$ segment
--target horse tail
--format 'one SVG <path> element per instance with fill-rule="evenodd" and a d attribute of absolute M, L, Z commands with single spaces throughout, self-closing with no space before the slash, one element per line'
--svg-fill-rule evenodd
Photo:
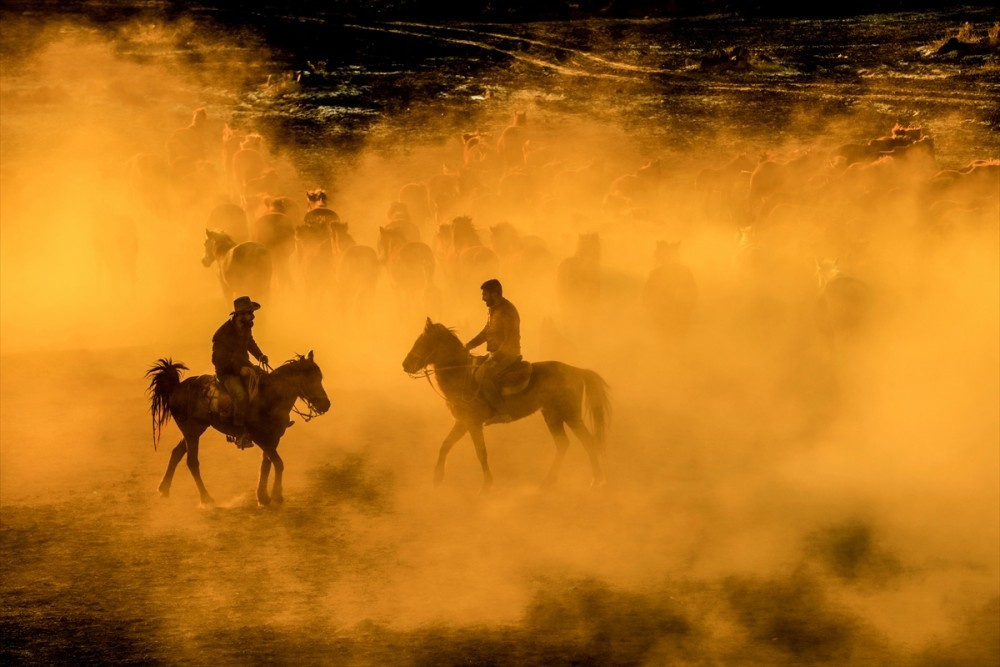
<path fill-rule="evenodd" d="M 170 396 L 179 385 L 181 371 L 188 370 L 187 366 L 179 362 L 174 362 L 168 358 L 161 358 L 146 372 L 145 376 L 151 378 L 147 392 L 150 396 L 154 451 L 156 450 L 162 427 L 170 420 L 169 400 Z"/>
<path fill-rule="evenodd" d="M 585 414 L 591 422 L 595 437 L 599 448 L 603 450 L 608 426 L 610 422 L 611 408 L 609 385 L 599 374 L 592 370 L 582 369 L 584 386 L 584 406 Z"/>

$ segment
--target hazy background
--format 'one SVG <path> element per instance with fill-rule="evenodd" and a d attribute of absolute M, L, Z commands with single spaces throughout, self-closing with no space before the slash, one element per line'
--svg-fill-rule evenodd
<path fill-rule="evenodd" d="M 350 26 L 298 16 L 237 24 L 226 14 L 141 14 L 108 22 L 4 14 L 0 133 L 0 457 L 2 652 L 14 662 L 460 664 L 839 664 L 988 665 L 1000 663 L 1000 350 L 1000 274 L 995 201 L 945 233 L 926 233 L 917 207 L 893 209 L 856 234 L 867 246 L 849 265 L 871 288 L 876 306 L 871 325 L 858 340 L 833 346 L 816 327 L 814 259 L 841 255 L 837 239 L 794 240 L 790 263 L 768 265 L 766 289 L 741 267 L 735 220 L 696 187 L 696 174 L 742 153 L 779 159 L 884 135 L 897 123 L 921 125 L 933 136 L 942 170 L 999 157 L 996 55 L 967 59 L 930 57 L 970 17 L 982 36 L 995 17 L 944 11 L 824 21 L 716 19 L 562 21 L 551 23 Z M 261 133 L 282 193 L 305 205 L 304 190 L 323 186 L 358 242 L 372 245 L 401 184 L 427 179 L 462 162 L 461 132 L 501 133 L 515 110 L 526 110 L 532 138 L 565 173 L 602 160 L 597 186 L 571 197 L 509 208 L 504 218 L 543 239 L 554 260 L 550 270 L 527 276 L 503 264 L 500 277 L 521 313 L 524 356 L 565 361 L 597 370 L 612 386 L 615 411 L 608 446 L 608 489 L 592 491 L 584 452 L 575 440 L 556 490 L 538 490 L 554 449 L 540 416 L 486 430 L 495 490 L 482 497 L 478 462 L 467 439 L 455 446 L 442 487 L 432 487 L 432 463 L 452 421 L 440 397 L 399 367 L 427 314 L 470 338 L 486 320 L 476 287 L 453 291 L 439 271 L 440 306 L 400 312 L 384 274 L 365 316 L 343 316 L 308 299 L 299 274 L 259 311 L 254 336 L 274 362 L 314 349 L 333 407 L 326 416 L 291 428 L 280 447 L 287 465 L 285 506 L 258 511 L 253 494 L 259 457 L 206 432 L 201 469 L 218 507 L 198 508 L 195 487 L 182 464 L 168 501 L 154 492 L 178 433 L 172 424 L 154 453 L 143 373 L 159 357 L 170 356 L 199 373 L 210 372 L 210 338 L 231 310 L 212 269 L 199 264 L 209 211 L 226 187 L 219 147 L 194 176 L 150 183 L 135 176 L 136 155 L 156 155 L 200 106 L 221 137 L 222 125 Z M 640 294 L 658 241 L 675 241 L 699 288 L 691 327 L 680 337 L 657 336 Z M 568 311 L 555 292 L 555 264 L 573 254 L 579 233 L 602 238 L 602 291 L 588 314 Z M 601 204 L 613 180 L 658 157 L 665 170 L 643 212 L 617 215 Z M 758 56 L 750 73 L 712 72 L 698 66 L 709 48 L 740 44 Z M 106 230 L 137 242 L 134 282 L 109 259 L 129 256 Z M 473 218 L 483 232 L 498 210 L 482 205 Z M 787 225 L 820 215 L 801 201 Z"/>

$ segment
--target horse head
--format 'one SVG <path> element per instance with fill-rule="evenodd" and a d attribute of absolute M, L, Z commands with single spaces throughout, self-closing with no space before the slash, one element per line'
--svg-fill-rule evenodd
<path fill-rule="evenodd" d="M 210 230 L 206 229 L 206 239 L 204 245 L 204 254 L 202 260 L 203 266 L 208 267 L 227 251 L 236 245 L 232 238 L 224 232 Z"/>
<path fill-rule="evenodd" d="M 302 398 L 313 412 L 322 415 L 330 409 L 331 403 L 322 385 L 322 372 L 314 360 L 312 350 L 306 356 L 299 356 L 295 359 L 286 363 L 282 368 L 287 367 L 294 378 L 295 390 L 298 397 Z"/>
<path fill-rule="evenodd" d="M 443 354 L 455 354 L 460 348 L 463 354 L 468 354 L 457 335 L 444 325 L 440 323 L 433 323 L 428 316 L 423 330 L 404 359 L 402 364 L 404 372 L 411 374 L 417 373 L 429 365 L 439 363 L 444 359 Z"/>

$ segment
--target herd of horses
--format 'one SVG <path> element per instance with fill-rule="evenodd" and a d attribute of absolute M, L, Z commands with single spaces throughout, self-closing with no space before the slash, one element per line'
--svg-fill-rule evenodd
<path fill-rule="evenodd" d="M 518 113 L 495 141 L 484 132 L 463 133 L 461 162 L 425 179 L 401 184 L 378 224 L 350 230 L 322 189 L 307 190 L 305 200 L 283 192 L 258 134 L 241 135 L 226 126 L 221 142 L 227 197 L 209 212 L 202 264 L 216 267 L 225 299 L 246 293 L 265 301 L 296 283 L 314 306 L 351 318 L 373 300 L 379 280 L 390 286 L 402 322 L 415 322 L 429 314 L 449 314 L 448 305 L 468 299 L 485 279 L 497 277 L 525 293 L 550 288 L 568 331 L 585 331 L 597 322 L 599 305 L 607 299 L 609 269 L 603 253 L 605 237 L 623 229 L 646 247 L 651 264 L 634 291 L 651 329 L 668 342 L 684 336 L 697 320 L 700 287 L 696 268 L 683 261 L 679 238 L 665 239 L 657 224 L 680 191 L 698 202 L 698 214 L 731 230 L 733 275 L 740 284 L 766 293 L 782 281 L 800 281 L 809 262 L 813 278 L 810 301 L 818 335 L 841 341 L 862 332 L 873 316 L 870 289 L 862 270 L 864 255 L 888 220 L 906 219 L 908 230 L 934 237 L 995 223 L 1000 205 L 1000 160 L 979 160 L 959 169 L 942 169 L 935 156 L 933 138 L 920 128 L 897 125 L 888 135 L 827 150 L 800 150 L 783 158 L 738 156 L 704 168 L 678 188 L 676 171 L 661 159 L 650 159 L 631 172 L 614 174 L 600 159 L 570 166 L 530 130 L 525 113 Z M 510 401 L 517 419 L 540 410 L 556 444 L 556 457 L 545 481 L 554 482 L 567 444 L 566 425 L 580 438 L 590 457 L 595 485 L 605 483 L 602 461 L 609 406 L 606 383 L 595 373 L 556 362 L 534 363 L 531 384 Z M 441 481 L 448 452 L 460 438 L 469 433 L 482 466 L 484 489 L 492 484 L 483 436 L 486 412 L 474 396 L 470 357 L 451 330 L 429 317 L 402 366 L 407 373 L 435 372 L 455 422 L 440 451 L 435 477 Z M 155 430 L 172 414 L 186 436 L 174 451 L 160 491 L 167 494 L 175 466 L 185 454 L 204 502 L 209 500 L 198 471 L 197 438 L 209 426 L 226 427 L 205 416 L 198 388 L 207 380 L 179 382 L 180 365 L 163 359 L 150 370 Z M 321 373 L 310 356 L 291 363 L 302 383 L 274 381 L 258 400 L 274 402 L 275 424 L 285 424 L 296 395 L 323 411 L 330 406 L 317 379 Z M 275 450 L 281 435 L 276 427 L 254 439 L 264 452 L 257 498 L 262 504 L 280 499 L 281 462 Z M 206 152 L 205 116 L 197 111 L 190 126 L 172 135 L 167 148 L 181 162 Z M 574 253 L 560 252 L 553 241 L 557 219 L 577 244 Z M 606 223 L 581 230 L 582 210 L 596 212 Z M 266 493 L 267 474 L 274 466 L 276 491 Z M 375 234 L 371 246 L 355 241 L 357 233 Z"/>

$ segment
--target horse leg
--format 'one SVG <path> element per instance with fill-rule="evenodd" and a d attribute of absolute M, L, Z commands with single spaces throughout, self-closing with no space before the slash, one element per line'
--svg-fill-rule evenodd
<path fill-rule="evenodd" d="M 185 436 L 187 444 L 187 465 L 194 479 L 199 492 L 202 505 L 214 504 L 214 501 L 208 493 L 200 474 L 200 463 L 198 457 L 200 436 L 189 437 Z"/>
<path fill-rule="evenodd" d="M 172 450 L 166 471 L 158 487 L 158 491 L 163 498 L 169 497 L 169 493 L 176 467 L 187 451 L 186 441 L 183 438 L 178 445 Z"/>
<path fill-rule="evenodd" d="M 439 451 L 439 455 L 434 474 L 434 482 L 436 486 L 442 482 L 444 477 L 445 463 L 448 454 L 452 448 L 468 431 L 468 427 L 461 422 L 456 421 L 453 427 L 444 440 Z"/>
<path fill-rule="evenodd" d="M 283 474 L 284 466 L 283 461 L 276 451 L 277 444 L 275 446 L 264 451 L 265 457 L 268 457 L 274 468 L 274 480 L 271 495 L 271 501 L 277 504 L 283 503 Z M 266 481 L 265 479 L 264 495 L 266 498 Z M 258 497 L 260 500 L 260 489 L 258 489 Z"/>
<path fill-rule="evenodd" d="M 600 449 L 596 440 L 592 433 L 587 428 L 581 419 L 578 418 L 567 422 L 570 427 L 583 444 L 587 452 L 590 459 L 593 473 L 592 487 L 598 487 L 606 485 L 607 482 L 602 467 Z"/>
<path fill-rule="evenodd" d="M 269 505 L 271 501 L 267 489 L 268 481 L 272 465 L 272 462 L 266 450 L 263 450 L 256 493 L 258 506 L 263 507 Z"/>
<path fill-rule="evenodd" d="M 556 451 L 555 457 L 552 463 L 549 471 L 543 481 L 543 486 L 553 486 L 557 480 L 559 471 L 564 457 L 569 445 L 569 439 L 565 429 L 565 423 L 562 417 L 553 411 L 542 410 L 542 414 L 551 435 L 555 441 Z"/>
<path fill-rule="evenodd" d="M 474 444 L 476 453 L 483 471 L 483 481 L 482 492 L 490 491 L 493 481 L 493 477 L 488 464 L 483 428 L 481 424 L 477 424 L 468 428 Z"/>

